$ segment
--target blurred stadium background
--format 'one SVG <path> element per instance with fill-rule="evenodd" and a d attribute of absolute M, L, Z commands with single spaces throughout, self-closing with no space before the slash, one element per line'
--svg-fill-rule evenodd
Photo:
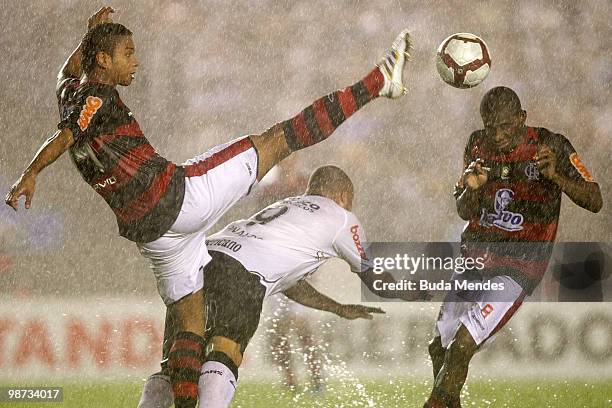
<path fill-rule="evenodd" d="M 377 101 L 343 125 L 329 141 L 295 156 L 291 162 L 275 170 L 250 197 L 232 209 L 216 227 L 245 216 L 282 195 L 300 192 L 311 169 L 330 162 L 345 169 L 357 187 L 354 212 L 363 220 L 370 241 L 457 241 L 463 224 L 455 212 L 451 190 L 460 173 L 463 148 L 470 132 L 481 127 L 478 108 L 481 96 L 492 86 L 505 85 L 517 90 L 528 113 L 528 123 L 567 135 L 602 188 L 605 206 L 596 216 L 564 199 L 558 241 L 611 241 L 612 138 L 610 1 L 600 0 L 585 2 L 561 1 L 429 2 L 409 1 L 329 2 L 243 1 L 131 2 L 120 0 L 110 3 L 119 10 L 113 18 L 132 29 L 141 64 L 133 86 L 119 91 L 151 142 L 166 157 L 179 163 L 219 143 L 249 133 L 257 133 L 292 115 L 319 96 L 350 83 L 369 70 L 400 29 L 410 27 L 416 45 L 409 71 L 409 94 L 398 102 Z M 164 309 L 147 266 L 134 245 L 118 236 L 112 213 L 73 169 L 68 157 L 63 157 L 39 177 L 32 209 L 16 213 L 2 205 L 0 213 L 0 383 L 23 384 L 29 381 L 139 381 L 157 367 Z M 0 8 L 2 63 L 0 67 L 0 190 L 4 195 L 42 142 L 54 131 L 58 117 L 54 90 L 57 71 L 84 33 L 88 16 L 104 3 L 97 1 L 34 1 L 25 3 L 5 0 Z M 612 314 L 607 304 L 539 304 L 528 304 L 496 344 L 478 360 L 471 374 L 474 387 L 484 384 L 474 406 L 508 404 L 523 385 L 495 391 L 486 385 L 490 378 L 561 383 L 560 388 L 603 386 L 600 397 L 575 405 L 562 392 L 543 395 L 545 406 L 611 406 Z M 437 304 L 384 304 L 390 313 L 374 322 L 342 322 L 320 313 L 310 314 L 329 360 L 327 374 L 353 389 L 357 406 L 368 406 L 367 397 L 359 393 L 361 381 L 385 384 L 390 394 L 415 392 L 420 402 L 429 383 L 426 344 L 437 309 Z M 492 72 L 483 84 L 473 90 L 457 90 L 441 82 L 434 67 L 434 53 L 440 41 L 453 32 L 473 32 L 486 40 L 492 55 Z M 251 347 L 242 379 L 279 383 L 266 346 L 267 330 L 274 327 L 268 312 Z M 316 284 L 323 291 L 346 302 L 359 302 L 359 285 L 341 262 L 325 265 Z M 300 406 L 301 402 L 279 396 L 274 406 Z M 238 395 L 238 405 L 252 407 L 248 394 Z M 390 400 L 374 401 L 379 406 L 403 406 Z M 409 379 L 401 388 L 392 384 Z M 128 392 L 138 394 L 136 385 Z"/>

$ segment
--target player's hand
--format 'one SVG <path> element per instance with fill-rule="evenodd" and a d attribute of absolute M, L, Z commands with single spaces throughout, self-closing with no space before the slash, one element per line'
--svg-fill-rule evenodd
<path fill-rule="evenodd" d="M 549 180 L 554 178 L 557 174 L 556 167 L 557 159 L 555 154 L 548 146 L 544 145 L 539 145 L 537 152 L 534 158 L 537 164 L 540 174 Z"/>
<path fill-rule="evenodd" d="M 339 316 L 346 319 L 352 320 L 360 318 L 371 320 L 374 318 L 373 314 L 383 314 L 386 312 L 379 308 L 366 306 L 358 304 L 352 304 L 350 305 L 342 305 L 336 313 Z"/>
<path fill-rule="evenodd" d="M 17 182 L 12 186 L 10 190 L 7 194 L 5 198 L 5 203 L 10 206 L 17 212 L 18 206 L 18 201 L 20 196 L 26 196 L 25 206 L 26 210 L 30 208 L 32 199 L 35 189 L 35 177 L 30 174 L 23 174 Z"/>
<path fill-rule="evenodd" d="M 115 12 L 114 8 L 109 6 L 105 6 L 99 10 L 88 19 L 88 31 L 98 25 L 106 23 L 112 23 L 112 19 L 110 18 L 110 14 Z"/>
<path fill-rule="evenodd" d="M 463 174 L 463 182 L 469 189 L 475 190 L 481 187 L 487 182 L 489 169 L 484 166 L 483 160 L 477 159 L 471 162 L 466 169 Z"/>

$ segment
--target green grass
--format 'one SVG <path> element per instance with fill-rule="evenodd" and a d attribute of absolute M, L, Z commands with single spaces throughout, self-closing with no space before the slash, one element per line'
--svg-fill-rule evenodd
<path fill-rule="evenodd" d="M 356 382 L 345 384 L 338 382 L 331 382 L 326 393 L 318 397 L 313 397 L 307 392 L 292 394 L 275 385 L 269 383 L 245 382 L 239 386 L 233 406 L 237 408 L 328 407 L 421 407 L 429 391 L 429 383 L 422 381 L 399 380 L 392 384 L 384 383 L 367 382 L 363 386 Z M 464 407 L 514 407 L 527 408 L 531 407 L 572 408 L 586 407 L 591 408 L 612 407 L 612 382 L 494 381 L 486 382 L 470 382 L 464 390 L 462 401 Z M 138 382 L 126 383 L 63 383 L 59 382 L 51 385 L 64 387 L 64 403 L 0 403 L 0 407 L 31 408 L 39 407 L 44 408 L 60 407 L 65 408 L 115 408 L 136 407 L 140 394 L 142 383 Z"/>

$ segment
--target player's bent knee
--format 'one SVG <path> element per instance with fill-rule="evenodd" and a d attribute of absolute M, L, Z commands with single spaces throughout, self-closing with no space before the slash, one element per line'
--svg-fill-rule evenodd
<path fill-rule="evenodd" d="M 459 364 L 464 365 L 468 364 L 478 347 L 475 342 L 471 336 L 468 331 L 467 336 L 463 335 L 458 335 L 451 341 L 449 345 L 446 353 L 447 359 L 450 359 L 451 364 Z"/>
<path fill-rule="evenodd" d="M 462 324 L 457 332 L 457 333 L 453 342 L 455 346 L 461 348 L 464 352 L 473 354 L 479 346 L 476 343 L 476 342 L 467 328 Z"/>
<path fill-rule="evenodd" d="M 261 180 L 270 169 L 291 154 L 291 150 L 286 142 L 281 124 L 277 124 L 272 127 L 260 135 L 251 135 L 249 137 L 258 155 L 258 160 L 257 179 Z"/>
<path fill-rule="evenodd" d="M 210 339 L 207 347 L 205 360 L 208 361 L 210 355 L 215 356 L 217 352 L 223 354 L 229 358 L 236 367 L 239 367 L 241 364 L 243 356 L 241 350 L 241 345 L 235 341 L 226 337 L 220 336 L 215 336 Z"/>

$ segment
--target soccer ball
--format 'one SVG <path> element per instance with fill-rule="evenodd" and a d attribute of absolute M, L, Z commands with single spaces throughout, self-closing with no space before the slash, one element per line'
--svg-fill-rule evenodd
<path fill-rule="evenodd" d="M 491 63 L 490 55 L 487 47 L 484 41 L 476 35 L 468 33 L 456 33 L 446 38 L 437 49 L 436 66 L 441 77 L 446 83 L 458 88 L 471 88 L 481 83 L 489 74 Z"/>

